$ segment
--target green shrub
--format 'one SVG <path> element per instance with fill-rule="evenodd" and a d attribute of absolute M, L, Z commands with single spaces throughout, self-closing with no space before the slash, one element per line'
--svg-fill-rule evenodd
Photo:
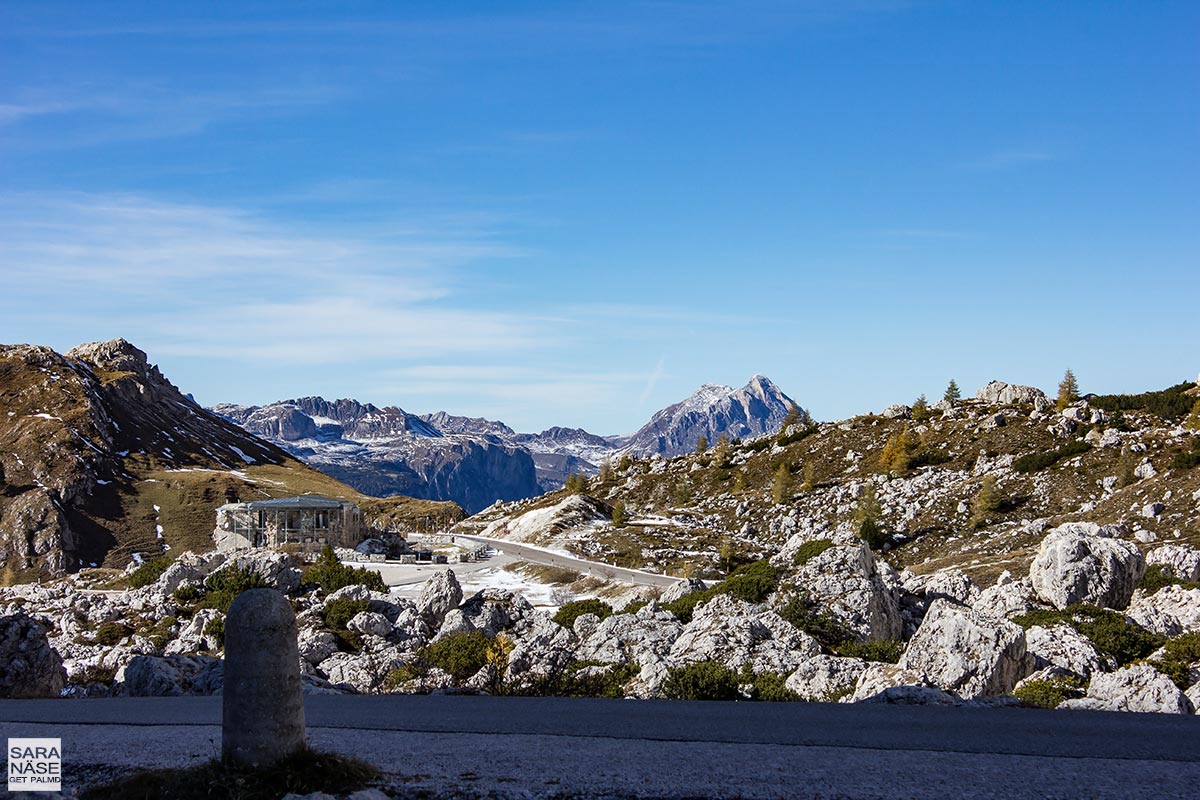
<path fill-rule="evenodd" d="M 474 675 L 487 663 L 488 653 L 492 640 L 481 631 L 476 630 L 468 632 L 457 632 L 438 639 L 421 649 L 418 654 L 431 667 L 436 667 L 441 669 L 457 681 L 464 681 Z"/>
<path fill-rule="evenodd" d="M 156 648 L 161 649 L 165 647 L 174 637 L 173 632 L 174 626 L 178 623 L 175 617 L 165 617 L 152 626 L 145 630 L 140 632 L 153 643 Z"/>
<path fill-rule="evenodd" d="M 1092 449 L 1090 444 L 1081 440 L 1072 440 L 1056 450 L 1028 454 L 1017 459 L 1013 463 L 1013 467 L 1017 472 L 1030 473 L 1045 469 L 1062 460 L 1087 452 Z"/>
<path fill-rule="evenodd" d="M 541 677 L 515 690 L 510 689 L 509 693 L 518 696 L 599 697 L 618 699 L 624 697 L 624 687 L 640 672 L 637 664 L 618 665 L 592 661 L 571 661 L 564 669 L 553 674 Z M 584 671 L 592 667 L 609 667 L 603 671 Z"/>
<path fill-rule="evenodd" d="M 899 661 L 905 650 L 905 642 L 897 640 L 885 640 L 861 642 L 852 639 L 836 645 L 836 653 L 841 656 L 857 658 L 868 661 L 894 664 Z"/>
<path fill-rule="evenodd" d="M 1089 398 L 1089 403 L 1093 406 L 1114 413 L 1119 411 L 1134 410 L 1149 411 L 1167 422 L 1174 422 L 1183 419 L 1193 407 L 1195 399 L 1185 393 L 1196 385 L 1191 381 L 1186 381 L 1163 390 L 1133 395 L 1103 395 Z"/>
<path fill-rule="evenodd" d="M 219 648 L 223 648 L 224 644 L 225 626 L 225 622 L 224 617 L 217 617 L 210 620 L 203 629 L 203 633 L 206 637 L 210 637 L 216 639 Z"/>
<path fill-rule="evenodd" d="M 1177 453 L 1174 456 L 1171 463 L 1173 468 L 1178 469 L 1189 469 L 1200 465 L 1200 436 L 1193 439 L 1191 450 Z"/>
<path fill-rule="evenodd" d="M 248 566 L 243 568 L 231 567 L 222 569 L 208 576 L 205 582 L 206 592 L 198 605 L 202 608 L 214 608 L 225 614 L 236 597 L 249 589 L 270 588 L 262 576 Z"/>
<path fill-rule="evenodd" d="M 786 680 L 787 676 L 776 673 L 759 673 L 752 676 L 750 681 L 753 685 L 751 693 L 751 699 L 759 701 L 774 702 L 795 702 L 803 700 L 800 696 L 786 687 Z"/>
<path fill-rule="evenodd" d="M 819 643 L 832 650 L 853 640 L 853 635 L 839 619 L 810 601 L 803 592 L 789 597 L 777 613 L 798 629 L 814 637 Z"/>
<path fill-rule="evenodd" d="M 665 609 L 673 614 L 682 622 L 686 624 L 692 620 L 695 608 L 699 605 L 711 599 L 718 593 L 714 587 L 707 590 L 689 593 L 670 603 L 664 605 Z"/>
<path fill-rule="evenodd" d="M 817 539 L 802 544 L 793 557 L 793 566 L 802 566 L 812 559 L 834 546 L 834 542 L 829 539 Z"/>
<path fill-rule="evenodd" d="M 1014 691 L 1014 695 L 1026 705 L 1041 708 L 1053 709 L 1066 700 L 1083 696 L 1084 683 L 1082 679 L 1074 677 L 1062 677 L 1042 680 L 1029 681 Z"/>
<path fill-rule="evenodd" d="M 738 689 L 739 682 L 737 673 L 714 661 L 705 661 L 670 670 L 663 685 L 664 694 L 670 699 L 689 700 L 737 700 L 741 696 Z"/>
<path fill-rule="evenodd" d="M 359 613 L 367 610 L 370 603 L 366 600 L 361 600 L 342 597 L 328 600 L 324 607 L 323 616 L 327 627 L 333 630 L 346 630 L 350 620 Z"/>
<path fill-rule="evenodd" d="M 175 559 L 168 556 L 161 556 L 146 561 L 140 565 L 129 575 L 128 582 L 130 587 L 135 589 L 144 587 L 154 583 Z"/>
<path fill-rule="evenodd" d="M 1069 625 L 1090 640 L 1100 654 L 1114 658 L 1121 667 L 1146 657 L 1165 642 L 1165 637 L 1151 632 L 1128 620 L 1118 612 L 1087 605 L 1073 605 L 1062 611 L 1046 609 L 1038 609 L 1017 617 L 1013 621 L 1027 629 L 1034 626 L 1048 627 L 1061 623 Z"/>
<path fill-rule="evenodd" d="M 201 588 L 193 584 L 183 584 L 176 589 L 172 596 L 175 602 L 181 604 L 188 604 L 198 599 L 202 596 L 203 592 Z"/>
<path fill-rule="evenodd" d="M 594 614 L 603 619 L 613 614 L 613 609 L 611 605 L 603 601 L 593 598 L 565 603 L 553 617 L 553 621 L 565 628 L 572 628 L 576 619 L 584 614 Z"/>
<path fill-rule="evenodd" d="M 92 640 L 97 644 L 108 646 L 114 646 L 133 633 L 133 630 L 125 624 L 113 621 L 107 621 L 100 624 L 97 629 Z"/>
<path fill-rule="evenodd" d="M 1175 585 L 1187 589 L 1200 588 L 1200 582 L 1189 581 L 1178 578 L 1161 564 L 1152 564 L 1147 566 L 1145 574 L 1139 585 L 1147 594 L 1152 594 L 1169 585 Z"/>
<path fill-rule="evenodd" d="M 945 451 L 934 449 L 923 449 L 916 454 L 911 463 L 911 467 L 915 469 L 924 466 L 934 466 L 949 462 L 954 458 Z"/>
<path fill-rule="evenodd" d="M 350 585 L 362 585 L 372 591 L 386 592 L 387 588 L 380 573 L 365 567 L 352 567 L 342 564 L 338 559 L 332 545 L 327 544 L 322 550 L 315 563 L 304 569 L 302 580 L 306 583 L 317 584 L 328 594 Z"/>
<path fill-rule="evenodd" d="M 760 560 L 737 568 L 727 578 L 717 585 L 717 590 L 722 593 L 727 593 L 746 602 L 757 603 L 764 601 L 774 590 L 778 581 L 777 570 L 766 560 Z"/>
<path fill-rule="evenodd" d="M 1165 674 L 1183 691 L 1191 687 L 1191 666 L 1200 662 L 1200 632 L 1191 632 L 1169 640 L 1163 645 L 1164 653 L 1161 658 L 1150 662 L 1156 668 Z"/>
<path fill-rule="evenodd" d="M 618 613 L 623 614 L 635 614 L 647 605 L 649 601 L 644 599 L 636 599 L 626 604 Z"/>
<path fill-rule="evenodd" d="M 871 518 L 866 518 L 860 522 L 858 532 L 859 538 L 866 542 L 872 550 L 879 551 L 883 549 L 890 541 L 889 536 L 877 521 Z"/>

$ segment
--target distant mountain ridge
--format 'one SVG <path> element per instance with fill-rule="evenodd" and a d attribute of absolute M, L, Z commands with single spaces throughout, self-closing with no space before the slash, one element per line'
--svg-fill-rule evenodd
<path fill-rule="evenodd" d="M 673 456 L 693 451 L 702 436 L 714 444 L 721 435 L 742 439 L 778 431 L 794 401 L 767 377 L 755 374 L 743 388 L 706 384 L 686 399 L 657 412 L 645 426 L 628 436 L 601 436 L 579 428 L 555 426 L 538 433 L 518 433 L 504 422 L 439 412 L 417 416 L 395 406 L 381 407 L 349 399 L 330 401 L 317 397 L 286 400 L 264 406 L 218 405 L 211 409 L 287 450 L 294 455 L 363 492 L 379 496 L 398 494 L 437 500 L 453 500 L 472 513 L 501 500 L 517 500 L 560 488 L 571 473 L 596 473 L 604 462 L 624 454 Z"/>

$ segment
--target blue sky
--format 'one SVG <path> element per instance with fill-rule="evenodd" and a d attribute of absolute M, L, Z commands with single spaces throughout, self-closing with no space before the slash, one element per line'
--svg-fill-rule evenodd
<path fill-rule="evenodd" d="M 762 1 L 728 3 L 3 3 L 0 14 L 0 340 L 56 347 L 122 335 L 145 349 L 171 379 L 202 402 L 258 403 L 310 393 L 499 418 L 524 431 L 560 423 L 609 434 L 634 430 L 655 410 L 707 382 L 741 384 L 760 371 L 824 420 L 940 394 L 951 376 L 968 392 L 994 378 L 1052 388 L 1070 365 L 1085 391 L 1144 391 L 1195 376 L 1200 367 L 1194 318 L 1200 291 L 1200 3 Z"/>

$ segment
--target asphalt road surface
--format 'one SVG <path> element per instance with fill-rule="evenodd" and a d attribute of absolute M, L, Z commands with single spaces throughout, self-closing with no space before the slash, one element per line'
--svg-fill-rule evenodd
<path fill-rule="evenodd" d="M 314 696 L 305 699 L 309 734 L 312 745 L 361 757 L 386 770 L 386 785 L 395 796 L 474 798 L 813 798 L 850 800 L 920 798 L 1031 798 L 1200 798 L 1200 722 L 1195 717 L 1087 712 L 860 705 L 677 702 L 441 696 Z M 220 697 L 89 700 L 0 701 L 0 736 L 62 737 L 65 779 L 69 789 L 140 767 L 185 766 L 214 756 L 220 751 Z"/>
<path fill-rule="evenodd" d="M 562 567 L 584 574 L 625 583 L 666 588 L 678 583 L 680 578 L 614 566 L 555 553 L 502 539 L 496 539 L 473 536 L 459 535 L 459 538 L 491 546 L 495 549 L 529 562 L 538 564 Z"/>

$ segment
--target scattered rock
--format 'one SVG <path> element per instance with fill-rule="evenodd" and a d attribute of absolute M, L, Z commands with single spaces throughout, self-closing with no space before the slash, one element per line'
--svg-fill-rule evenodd
<path fill-rule="evenodd" d="M 1030 578 L 1035 594 L 1041 599 L 1059 609 L 1078 603 L 1085 603 L 1118 609 L 1124 609 L 1145 572 L 1145 561 L 1135 544 L 1111 538 L 1111 531 L 1089 523 L 1069 523 L 1054 529 L 1043 540 L 1030 568 Z"/>
<path fill-rule="evenodd" d="M 964 697 L 976 697 L 1009 693 L 1031 668 L 1024 631 L 1013 623 L 986 616 L 943 600 L 936 600 L 930 607 L 921 626 L 909 644 L 898 666 L 902 669 L 922 674 L 933 684 Z"/>
<path fill-rule="evenodd" d="M 1192 704 L 1182 691 L 1167 677 L 1147 664 L 1136 664 L 1110 673 L 1099 673 L 1093 676 L 1085 697 L 1066 701 L 1058 708 L 1161 713 L 1190 714 L 1194 711 Z"/>

